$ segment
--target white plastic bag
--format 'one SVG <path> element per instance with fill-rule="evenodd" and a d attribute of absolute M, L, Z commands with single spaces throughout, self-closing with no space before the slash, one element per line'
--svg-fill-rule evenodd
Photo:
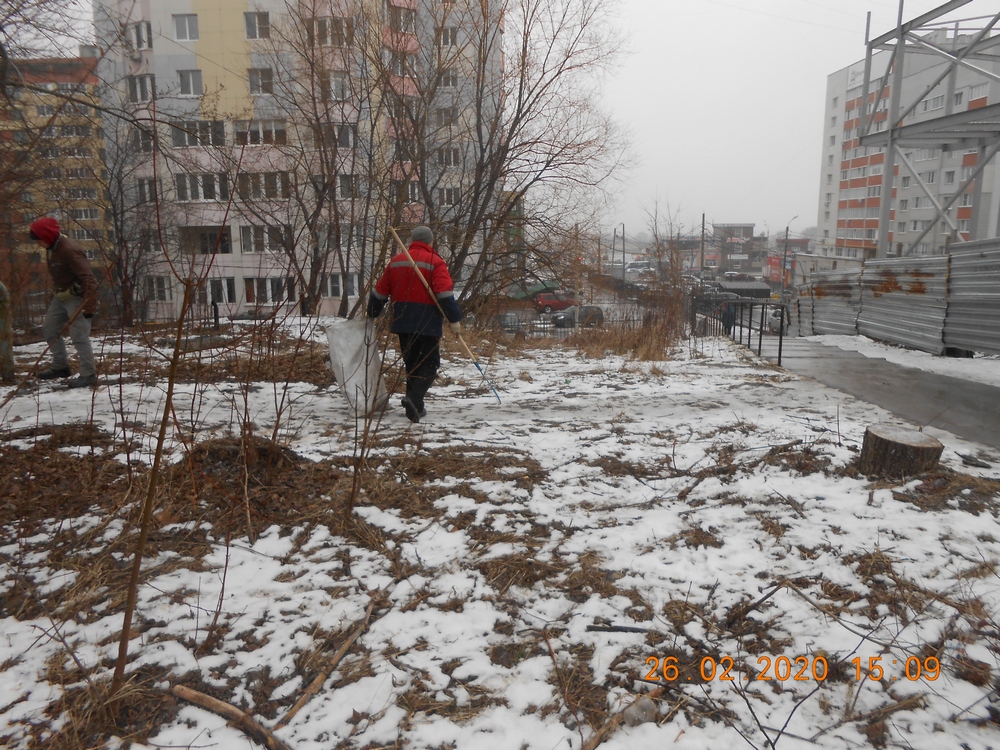
<path fill-rule="evenodd" d="M 346 400 L 356 416 L 368 414 L 383 407 L 388 399 L 388 394 L 381 376 L 381 361 L 373 321 L 363 318 L 351 319 L 335 318 L 328 327 L 327 332 L 330 350 L 330 361 L 334 376 Z"/>

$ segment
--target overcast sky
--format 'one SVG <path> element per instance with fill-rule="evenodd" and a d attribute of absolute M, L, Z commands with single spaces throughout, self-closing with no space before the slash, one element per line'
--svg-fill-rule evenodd
<path fill-rule="evenodd" d="M 826 76 L 865 57 L 865 13 L 872 12 L 872 38 L 895 28 L 898 11 L 897 0 L 621 0 L 621 23 L 630 51 L 618 72 L 606 85 L 604 102 L 632 132 L 638 163 L 616 208 L 606 217 L 605 228 L 625 222 L 629 237 L 648 228 L 647 213 L 658 199 L 662 214 L 668 205 L 685 231 L 700 230 L 701 214 L 708 223 L 756 223 L 758 232 L 781 234 L 790 222 L 792 235 L 817 223 Z M 905 0 L 903 18 L 909 20 L 941 5 L 943 0 Z M 964 18 L 996 11 L 995 3 L 975 1 L 949 17 Z"/>

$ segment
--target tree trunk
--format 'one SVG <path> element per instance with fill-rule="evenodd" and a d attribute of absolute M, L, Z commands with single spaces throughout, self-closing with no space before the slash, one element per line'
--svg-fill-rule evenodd
<path fill-rule="evenodd" d="M 0 381 L 14 381 L 13 339 L 11 298 L 5 285 L 0 281 Z"/>
<path fill-rule="evenodd" d="M 889 477 L 902 477 L 926 472 L 937 466 L 944 447 L 939 441 L 924 433 L 903 428 L 887 426 L 868 426 L 866 430 L 858 464 L 859 470 L 865 474 Z"/>

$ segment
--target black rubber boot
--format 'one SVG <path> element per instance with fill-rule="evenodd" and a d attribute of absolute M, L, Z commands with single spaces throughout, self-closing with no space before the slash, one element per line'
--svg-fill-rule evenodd
<path fill-rule="evenodd" d="M 67 378 L 71 377 L 72 373 L 71 369 L 68 367 L 63 368 L 49 368 L 38 373 L 37 377 L 42 380 L 48 380 L 60 378 Z"/>

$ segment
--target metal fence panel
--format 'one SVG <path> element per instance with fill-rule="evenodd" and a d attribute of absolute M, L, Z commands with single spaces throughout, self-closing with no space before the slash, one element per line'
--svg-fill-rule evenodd
<path fill-rule="evenodd" d="M 812 292 L 813 334 L 857 335 L 857 321 L 860 307 L 859 270 L 819 272 L 813 275 Z"/>
<path fill-rule="evenodd" d="M 952 249 L 948 309 L 944 327 L 944 342 L 946 346 L 987 353 L 1000 354 L 1000 245 L 994 240 L 989 243 L 976 243 L 977 247 L 966 249 Z"/>
<path fill-rule="evenodd" d="M 861 276 L 861 312 L 858 319 L 857 332 L 868 337 L 941 355 L 945 347 L 942 335 L 947 307 L 948 258 L 944 256 L 931 257 L 872 260 L 867 262 Z"/>

